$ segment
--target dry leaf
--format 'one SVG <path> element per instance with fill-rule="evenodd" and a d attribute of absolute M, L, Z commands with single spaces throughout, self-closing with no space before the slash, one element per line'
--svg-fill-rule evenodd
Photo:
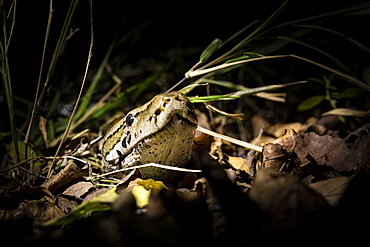
<path fill-rule="evenodd" d="M 292 129 L 297 132 L 300 133 L 304 132 L 308 129 L 309 125 L 304 124 L 297 122 L 293 122 L 295 123 L 291 123 L 285 124 L 279 123 L 271 126 L 265 130 L 265 133 L 273 136 L 278 137 L 282 136 L 286 131 L 287 130 Z"/>
<path fill-rule="evenodd" d="M 71 184 L 77 180 L 78 180 L 85 176 L 88 176 L 88 169 L 83 168 L 83 169 L 79 168 L 75 163 L 71 162 L 67 164 L 67 166 L 62 169 L 58 174 L 54 175 L 48 180 L 47 180 L 42 184 L 42 188 L 43 187 L 51 191 L 51 192 L 55 192 L 59 190 L 69 184 Z"/>
<path fill-rule="evenodd" d="M 296 224 L 300 217 L 309 213 L 315 212 L 328 207 L 327 202 L 317 193 L 302 183 L 300 181 L 299 177 L 290 175 L 284 172 L 279 172 L 273 169 L 261 168 L 258 172 L 252 187 L 249 192 L 249 197 L 255 202 L 275 220 L 279 226 L 293 226 Z"/>
<path fill-rule="evenodd" d="M 251 120 L 252 125 L 253 129 L 253 136 L 256 137 L 259 135 L 261 128 L 264 131 L 266 129 L 270 126 L 270 123 L 264 118 L 263 117 L 258 115 L 254 115 Z"/>
<path fill-rule="evenodd" d="M 220 164 L 228 166 L 238 170 L 242 170 L 249 174 L 251 173 L 249 171 L 250 161 L 241 157 L 238 157 L 230 156 L 222 152 L 222 141 L 218 139 L 220 138 L 214 138 L 219 141 L 215 141 L 211 143 L 210 152 L 211 157 L 219 162 Z"/>
<path fill-rule="evenodd" d="M 249 168 L 250 164 L 250 161 L 241 157 L 237 157 L 229 156 L 224 154 L 224 158 L 225 156 L 227 157 L 227 161 L 229 165 L 233 167 L 235 169 L 242 170 L 249 174 L 250 174 Z"/>
<path fill-rule="evenodd" d="M 316 182 L 309 185 L 309 187 L 310 187 L 322 195 L 331 206 L 336 206 L 339 201 L 342 197 L 343 194 L 351 180 L 351 178 L 347 177 L 338 177 L 334 178 L 328 179 L 325 180 Z"/>
<path fill-rule="evenodd" d="M 116 188 L 114 188 L 88 201 L 81 204 L 75 208 L 68 214 L 64 216 L 60 217 L 53 218 L 48 221 L 44 223 L 44 226 L 56 226 L 61 225 L 68 224 L 85 215 L 92 212 L 99 211 L 105 211 L 110 209 L 113 202 L 118 198 L 118 194 L 116 192 Z"/>
<path fill-rule="evenodd" d="M 8 196 L 7 201 L 0 209 L 1 220 L 17 220 L 26 218 L 30 218 L 39 221 L 43 222 L 55 217 L 59 217 L 64 215 L 63 211 L 55 204 L 55 200 L 53 195 L 49 191 L 41 187 L 36 188 L 24 188 L 18 191 L 11 192 Z"/>
<path fill-rule="evenodd" d="M 274 143 L 268 143 L 263 147 L 262 166 L 268 168 L 272 168 L 279 171 L 284 171 L 291 172 L 295 173 L 297 169 L 300 165 L 301 164 L 295 152 L 291 152 L 291 151 L 285 149 L 282 145 Z"/>
<path fill-rule="evenodd" d="M 293 150 L 298 156 L 303 164 L 308 163 L 308 159 L 304 157 L 308 153 L 314 158 L 319 165 L 328 165 L 339 171 L 349 171 L 354 168 L 357 163 L 362 159 L 366 145 L 369 139 L 367 132 L 366 125 L 351 134 L 345 139 L 343 139 L 326 135 L 324 136 L 320 136 L 312 132 L 303 134 L 298 134 L 293 131 L 290 131 L 282 137 L 274 141 L 273 143 L 280 144 L 287 150 Z M 351 148 L 347 147 L 346 143 L 349 139 L 351 137 L 353 144 Z"/>
<path fill-rule="evenodd" d="M 47 132 L 46 127 L 47 120 L 44 117 L 40 116 L 39 119 L 39 128 L 41 133 L 42 133 L 46 148 L 49 148 L 48 136 Z"/>
<path fill-rule="evenodd" d="M 84 195 L 88 193 L 90 189 L 91 189 L 95 186 L 90 182 L 86 182 L 82 181 L 75 184 L 74 184 L 65 190 L 62 194 L 68 196 L 80 198 Z"/>
<path fill-rule="evenodd" d="M 211 129 L 211 127 L 209 123 L 209 120 L 206 114 L 202 112 L 197 109 L 195 109 L 195 110 L 197 117 L 198 121 L 198 125 L 202 127 L 207 129 Z M 194 140 L 198 142 L 202 141 L 207 135 L 206 134 L 202 132 L 197 130 L 194 137 Z"/>
<path fill-rule="evenodd" d="M 277 138 L 283 135 L 288 130 L 292 129 L 298 133 L 302 133 L 306 131 L 316 120 L 309 118 L 305 124 L 304 124 L 297 122 L 284 124 L 280 123 L 273 125 L 269 124 L 267 120 L 260 116 L 255 116 L 252 118 L 252 122 L 254 139 L 249 142 L 253 144 L 259 144 L 255 141 L 259 140 L 259 143 L 263 143 L 261 144 L 272 142 Z M 262 128 L 263 133 L 260 139 L 257 138 L 257 137 Z"/>
<path fill-rule="evenodd" d="M 133 181 L 130 182 L 126 189 L 126 191 L 131 191 L 134 197 L 138 208 L 142 208 L 148 205 L 149 201 L 150 194 L 152 189 L 160 190 L 164 188 L 168 189 L 164 184 L 162 181 L 156 181 L 152 179 L 143 180 L 138 178 Z"/>

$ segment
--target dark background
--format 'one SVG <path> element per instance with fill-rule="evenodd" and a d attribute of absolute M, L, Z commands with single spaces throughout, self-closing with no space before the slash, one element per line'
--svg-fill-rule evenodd
<path fill-rule="evenodd" d="M 116 71 L 122 66 L 130 65 L 134 69 L 150 63 L 154 68 L 156 64 L 162 65 L 169 61 L 173 62 L 167 84 L 153 86 L 153 94 L 163 92 L 178 81 L 198 61 L 201 51 L 216 38 L 224 40 L 256 19 L 264 22 L 284 1 L 261 1 L 230 1 L 208 4 L 201 2 L 178 2 L 162 3 L 155 1 L 146 2 L 136 1 L 93 1 L 94 42 L 89 81 L 101 62 L 109 46 L 118 31 L 118 39 L 135 30 L 135 34 L 114 50 L 110 62 Z M 9 53 L 13 92 L 17 99 L 25 100 L 29 108 L 34 100 L 39 72 L 49 9 L 49 1 L 18 1 L 15 26 Z M 78 11 L 72 25 L 80 29 L 68 43 L 67 50 L 47 95 L 42 110 L 48 108 L 48 102 L 56 90 L 63 90 L 61 80 L 67 80 L 72 84 L 61 100 L 68 102 L 76 99 L 86 64 L 90 40 L 90 18 L 88 1 L 81 1 Z M 317 67 L 292 59 L 265 61 L 261 66 L 259 76 L 265 85 L 284 83 L 294 81 L 306 80 L 310 77 L 321 78 L 329 73 Z M 337 10 L 364 2 L 365 1 L 337 2 L 333 4 L 325 4 L 321 1 L 291 1 L 275 21 L 277 23 L 295 20 Z M 356 39 L 366 45 L 370 43 L 366 26 L 369 20 L 368 15 L 362 15 L 328 19 L 324 26 Z M 324 40 L 330 52 L 335 53 L 335 46 L 342 46 L 341 51 L 336 54 L 353 68 L 363 68 L 368 65 L 368 55 L 335 36 L 317 32 L 315 38 Z M 49 65 L 70 1 L 54 1 L 54 10 L 45 64 Z M 283 54 L 296 54 L 311 59 L 340 70 L 334 63 L 321 55 L 298 45 L 292 44 L 266 55 Z M 293 93 L 293 102 L 287 102 L 295 105 L 311 94 L 319 93 L 310 85 L 298 87 Z M 17 128 L 24 124 L 24 120 L 30 109 L 24 107 L 25 103 L 15 99 L 15 110 L 23 111 L 17 119 Z M 151 71 L 146 69 L 143 73 L 133 74 L 125 83 L 124 87 L 131 85 L 148 75 Z M 99 88 L 104 93 L 115 83 L 103 80 Z M 6 102 L 2 97 L 0 109 L 5 120 L 8 116 Z M 305 116 L 295 120 L 295 115 L 287 117 L 285 113 L 285 117 L 274 120 L 304 121 Z M 235 45 L 259 25 L 253 27 L 230 44 Z M 337 83 L 345 88 L 353 85 L 340 79 Z M 1 128 L 5 131 L 9 131 L 9 125 L 2 121 Z M 251 80 L 249 87 L 262 85 Z M 11 16 L 7 26 L 10 30 Z M 3 85 L 1 83 L 1 95 L 3 96 Z M 5 1 L 7 7 L 12 1 Z M 142 25 L 141 29 L 135 29 Z"/>

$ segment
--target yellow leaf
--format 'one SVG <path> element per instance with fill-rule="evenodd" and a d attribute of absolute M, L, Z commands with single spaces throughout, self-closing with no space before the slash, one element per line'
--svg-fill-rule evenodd
<path fill-rule="evenodd" d="M 137 180 L 137 184 L 141 185 L 142 186 L 146 189 L 148 190 L 151 189 L 156 189 L 160 190 L 164 188 L 168 189 L 164 184 L 162 181 L 156 181 L 152 179 L 148 179 L 144 180 Z"/>
<path fill-rule="evenodd" d="M 141 179 L 137 179 L 129 183 L 132 185 L 132 195 L 134 196 L 136 203 L 137 207 L 141 208 L 146 206 L 149 202 L 149 200 L 151 189 L 155 189 L 159 190 L 164 189 L 168 189 L 164 184 L 162 181 L 156 181 L 152 179 L 143 180 Z M 129 187 L 131 187 L 130 184 Z"/>
<path fill-rule="evenodd" d="M 145 207 L 149 202 L 150 190 L 145 189 L 143 186 L 139 185 L 136 186 L 135 185 L 132 191 L 132 195 L 134 196 L 136 203 L 137 207 L 140 208 Z"/>
<path fill-rule="evenodd" d="M 236 169 L 242 170 L 249 174 L 250 174 L 249 167 L 250 163 L 251 162 L 246 159 L 239 157 L 228 156 L 228 161 L 232 167 L 233 166 Z"/>

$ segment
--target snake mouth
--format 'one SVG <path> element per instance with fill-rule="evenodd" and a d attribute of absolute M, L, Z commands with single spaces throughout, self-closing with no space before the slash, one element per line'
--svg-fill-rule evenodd
<path fill-rule="evenodd" d="M 197 124 L 191 121 L 187 118 L 183 117 L 181 114 L 177 113 L 174 113 L 171 118 L 164 128 L 169 124 L 172 124 L 175 129 L 176 132 L 180 133 L 183 131 L 184 125 L 184 124 L 190 126 L 190 127 L 195 129 L 197 126 Z"/>

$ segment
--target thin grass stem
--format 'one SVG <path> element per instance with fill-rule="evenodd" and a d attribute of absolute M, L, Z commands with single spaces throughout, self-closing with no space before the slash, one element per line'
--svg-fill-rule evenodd
<path fill-rule="evenodd" d="M 79 3 L 77 0 L 73 0 L 70 5 L 65 21 L 63 25 L 61 33 L 56 46 L 48 72 L 46 78 L 43 88 L 39 96 L 36 93 L 36 97 L 31 116 L 24 142 L 24 143 L 28 143 L 33 124 L 39 107 L 48 87 L 55 68 L 57 62 L 67 35 L 72 20 L 77 10 Z M 51 9 L 52 7 L 52 1 L 51 3 Z M 49 16 L 50 19 L 50 13 Z"/>
<path fill-rule="evenodd" d="M 90 25 L 91 31 L 90 29 L 91 34 L 90 39 L 90 44 L 87 62 L 84 75 L 80 89 L 79 95 L 78 96 L 72 113 L 69 120 L 63 137 L 60 143 L 56 152 L 53 160 L 50 166 L 49 165 L 49 170 L 47 176 L 49 178 L 51 177 L 53 169 L 56 163 L 57 159 L 57 157 L 59 153 L 68 134 L 73 121 L 73 119 L 77 111 L 78 107 L 83 91 L 84 86 L 86 81 L 87 74 L 89 69 L 90 62 L 92 57 L 92 49 L 94 42 L 93 20 L 92 9 L 92 0 L 89 1 L 90 11 Z"/>
<path fill-rule="evenodd" d="M 6 17 L 4 8 L 3 1 L 0 1 L 0 11 L 3 18 L 3 33 L 4 39 L 2 44 L 0 44 L 1 48 L 1 63 L 2 67 L 1 71 L 3 80 L 5 93 L 8 106 L 10 124 L 12 140 L 14 156 L 17 163 L 20 161 L 18 143 L 18 141 L 14 119 L 14 114 L 13 95 L 11 81 L 9 60 L 8 59 L 8 54 L 10 43 L 11 37 L 13 32 L 16 16 L 16 7 L 17 1 L 14 1 L 13 10 L 13 20 L 11 25 L 11 29 L 8 37 L 7 29 L 6 24 Z"/>

